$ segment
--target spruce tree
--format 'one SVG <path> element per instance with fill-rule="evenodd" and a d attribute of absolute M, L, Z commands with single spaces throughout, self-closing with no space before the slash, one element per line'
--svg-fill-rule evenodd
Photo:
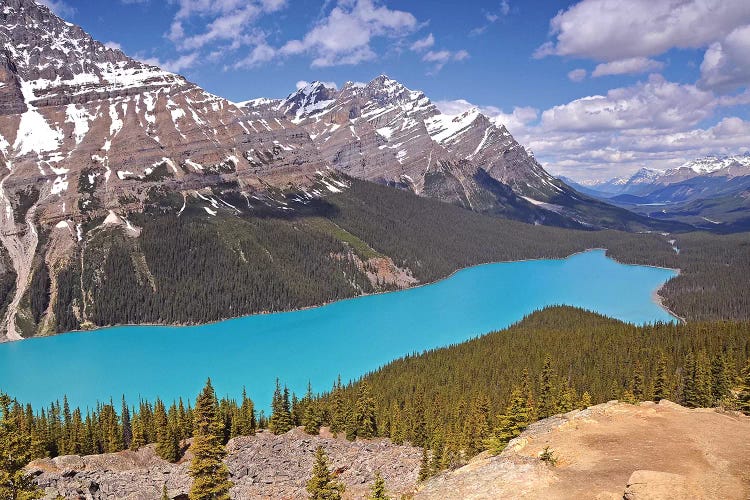
<path fill-rule="evenodd" d="M 692 407 L 698 407 L 696 385 L 696 363 L 694 355 L 692 353 L 688 353 L 685 360 L 682 377 L 682 402 L 685 406 Z"/>
<path fill-rule="evenodd" d="M 132 419 L 132 433 L 133 433 L 130 445 L 130 449 L 136 451 L 147 444 L 146 433 L 143 424 L 141 415 L 135 415 Z"/>
<path fill-rule="evenodd" d="M 335 481 L 328 468 L 327 457 L 322 447 L 319 446 L 316 451 L 312 474 L 306 488 L 309 495 L 310 500 L 341 500 L 341 495 L 345 489 L 343 484 Z"/>
<path fill-rule="evenodd" d="M 125 397 L 123 394 L 122 399 L 121 413 L 122 425 L 123 449 L 129 449 L 132 439 L 132 426 L 129 408 L 126 403 Z"/>
<path fill-rule="evenodd" d="M 645 389 L 645 378 L 643 368 L 640 362 L 636 362 L 630 386 L 630 391 L 635 401 L 638 402 L 643 401 L 644 397 Z"/>
<path fill-rule="evenodd" d="M 165 482 L 163 485 L 162 492 L 161 500 L 170 500 L 170 496 L 169 498 L 167 487 Z"/>
<path fill-rule="evenodd" d="M 290 411 L 289 392 L 285 386 L 282 392 L 279 380 L 277 378 L 274 394 L 272 400 L 272 413 L 268 425 L 269 429 L 273 434 L 278 435 L 283 434 L 292 429 L 293 425 Z"/>
<path fill-rule="evenodd" d="M 654 387 L 654 393 L 653 400 L 657 402 L 668 397 L 669 393 L 667 375 L 667 359 L 663 352 L 661 352 L 657 363 Z"/>
<path fill-rule="evenodd" d="M 226 455 L 226 450 L 221 441 L 222 424 L 219 419 L 216 397 L 209 378 L 204 388 L 196 400 L 194 413 L 194 439 L 191 447 L 194 457 L 189 467 L 189 472 L 193 480 L 190 492 L 190 500 L 229 500 L 229 490 L 233 484 L 229 481 L 229 471 L 223 459 Z"/>
<path fill-rule="evenodd" d="M 722 401 L 730 392 L 730 379 L 727 365 L 724 353 L 718 353 L 714 358 L 711 365 L 711 388 L 713 401 L 716 402 Z"/>
<path fill-rule="evenodd" d="M 0 393 L 0 498 L 11 500 L 30 500 L 43 497 L 42 493 L 36 486 L 32 478 L 27 475 L 24 469 L 31 459 L 31 439 L 29 435 L 22 432 L 17 418 L 11 418 L 10 413 L 10 398 L 6 395 Z"/>
<path fill-rule="evenodd" d="M 369 383 L 363 381 L 359 384 L 357 400 L 355 406 L 356 434 L 360 438 L 368 439 L 376 436 L 377 432 L 375 409 L 375 401 L 371 394 Z"/>
<path fill-rule="evenodd" d="M 173 463 L 179 461 L 180 451 L 179 441 L 173 429 L 172 425 L 168 424 L 158 431 L 158 439 L 156 447 L 157 455 L 164 460 Z"/>
<path fill-rule="evenodd" d="M 705 351 L 701 351 L 696 359 L 695 380 L 696 402 L 696 406 L 703 407 L 712 407 L 714 402 L 712 395 L 711 379 L 710 366 Z"/>
<path fill-rule="evenodd" d="M 387 493 L 385 482 L 382 476 L 379 471 L 375 471 L 375 477 L 368 500 L 391 500 Z"/>
<path fill-rule="evenodd" d="M 590 395 L 588 391 L 584 391 L 577 405 L 578 409 L 585 409 L 591 406 L 592 404 L 592 400 Z"/>
<path fill-rule="evenodd" d="M 495 455 L 500 453 L 506 446 L 510 440 L 518 436 L 528 425 L 531 421 L 531 414 L 532 410 L 529 406 L 526 398 L 519 388 L 514 388 L 511 394 L 509 403 L 504 414 L 498 417 L 499 423 L 492 437 L 488 440 L 487 447 L 491 453 Z"/>
<path fill-rule="evenodd" d="M 552 358 L 548 355 L 544 358 L 544 362 L 540 376 L 538 404 L 538 417 L 541 419 L 557 414 L 557 410 L 556 399 L 555 395 L 556 379 L 554 371 L 552 367 Z"/>

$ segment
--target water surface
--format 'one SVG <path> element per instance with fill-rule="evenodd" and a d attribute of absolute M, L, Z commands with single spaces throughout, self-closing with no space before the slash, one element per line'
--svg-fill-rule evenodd
<path fill-rule="evenodd" d="M 545 306 L 562 304 L 581 307 L 636 324 L 676 319 L 653 301 L 653 293 L 676 273 L 672 270 L 619 264 L 605 257 L 604 250 L 595 250 L 562 259 L 489 264 L 466 269 L 438 283 L 398 292 L 362 297 L 302 311 L 251 316 L 206 325 L 186 327 L 127 326 L 0 344 L 0 389 L 25 402 L 44 406 L 66 393 L 72 405 L 88 406 L 123 395 L 133 404 L 140 397 L 153 400 L 157 395 L 168 401 L 181 396 L 193 399 L 209 375 L 220 395 L 239 396 L 243 385 L 259 407 L 268 408 L 276 376 L 296 392 L 303 394 L 309 379 L 315 391 L 328 389 L 339 373 L 346 382 L 406 354 L 459 342 L 504 327 Z"/>

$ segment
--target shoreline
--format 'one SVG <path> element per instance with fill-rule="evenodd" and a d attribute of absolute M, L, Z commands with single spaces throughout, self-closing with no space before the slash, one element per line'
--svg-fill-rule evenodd
<path fill-rule="evenodd" d="M 601 251 L 605 252 L 605 257 L 621 265 L 652 268 L 673 271 L 680 275 L 681 270 L 659 266 L 643 264 L 624 263 L 606 253 L 610 250 L 603 247 L 593 247 L 574 252 L 564 257 L 547 257 L 531 258 L 516 260 L 490 261 L 474 264 L 457 269 L 445 276 L 435 280 L 396 290 L 372 292 L 293 309 L 276 311 L 264 311 L 228 317 L 200 323 L 140 323 L 132 324 L 128 323 L 100 326 L 88 329 L 82 329 L 72 330 L 51 335 L 38 336 L 13 340 L 8 339 L 0 342 L 1 344 L 44 339 L 61 335 L 91 333 L 103 330 L 115 329 L 127 327 L 152 327 L 179 328 L 200 327 L 255 316 L 300 312 L 323 307 L 342 302 L 380 295 L 403 292 L 437 284 L 453 277 L 460 272 L 486 265 L 519 263 L 546 260 L 553 260 L 562 261 L 583 254 L 595 251 Z M 685 318 L 680 317 L 663 304 L 664 299 L 659 293 L 662 289 L 673 276 L 652 293 L 652 301 L 682 323 L 686 322 Z"/>

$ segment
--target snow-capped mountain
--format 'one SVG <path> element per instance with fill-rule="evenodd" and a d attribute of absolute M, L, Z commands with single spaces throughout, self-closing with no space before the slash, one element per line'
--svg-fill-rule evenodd
<path fill-rule="evenodd" d="M 527 205 L 530 211 L 538 210 L 533 203 L 547 203 L 556 198 L 566 198 L 570 193 L 565 185 L 547 173 L 532 156 L 511 135 L 504 126 L 495 124 L 475 108 L 458 115 L 443 115 L 423 92 L 410 89 L 383 74 L 366 84 L 348 82 L 339 91 L 316 81 L 280 100 L 255 99 L 241 104 L 252 119 L 286 120 L 287 126 L 299 128 L 309 135 L 325 160 L 334 168 L 350 175 L 368 180 L 398 185 L 420 194 L 435 197 L 481 211 L 492 210 L 499 203 L 509 203 L 508 197 L 515 198 L 513 202 Z M 500 190 L 510 188 L 501 202 L 488 192 L 496 188 L 495 183 L 501 185 Z M 532 205 L 525 201 L 524 197 L 532 200 Z"/>
<path fill-rule="evenodd" d="M 750 175 L 750 152 L 743 155 L 725 156 L 711 155 L 687 162 L 677 169 L 690 169 L 699 174 L 710 174 L 719 171 L 726 170 L 726 174 L 739 173 L 744 170 L 748 172 L 743 175 Z"/>
<path fill-rule="evenodd" d="M 349 82 L 339 90 L 315 81 L 282 99 L 259 98 L 237 104 L 211 94 L 180 76 L 138 61 L 93 39 L 83 29 L 64 21 L 33 0 L 0 0 L 0 168 L 0 242 L 9 255 L 0 251 L 0 268 L 14 270 L 15 282 L 0 328 L 0 338 L 17 339 L 23 330 L 32 333 L 54 329 L 53 299 L 43 293 L 53 289 L 61 271 L 75 265 L 85 269 L 84 249 L 96 236 L 115 226 L 136 239 L 141 232 L 135 221 L 149 210 L 180 216 L 185 210 L 209 219 L 222 214 L 287 213 L 295 209 L 346 188 L 346 182 L 336 171 L 362 179 L 388 184 L 475 210 L 530 222 L 576 227 L 648 227 L 648 220 L 579 194 L 549 174 L 507 130 L 475 109 L 456 115 L 443 115 L 426 95 L 383 75 L 366 84 Z M 86 305 L 94 303 L 79 278 L 81 298 L 70 298 L 65 313 L 75 317 L 69 329 L 89 322 Z M 34 280 L 43 297 L 32 321 L 30 291 Z M 139 269 L 138 280 L 150 281 L 148 269 Z M 96 272 L 90 286 L 98 286 Z"/>

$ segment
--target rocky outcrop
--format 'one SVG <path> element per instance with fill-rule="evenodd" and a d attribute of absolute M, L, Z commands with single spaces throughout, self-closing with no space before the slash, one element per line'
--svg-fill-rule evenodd
<path fill-rule="evenodd" d="M 363 498 L 367 496 L 377 470 L 384 477 L 390 494 L 396 498 L 413 490 L 416 483 L 422 449 L 395 445 L 384 439 L 350 442 L 342 438 L 332 438 L 324 428 L 322 436 L 310 436 L 296 428 L 285 435 L 277 436 L 267 432 L 260 432 L 256 436 L 235 438 L 227 444 L 229 454 L 226 460 L 234 486 L 231 492 L 232 498 L 238 500 L 267 498 L 282 499 L 306 498 L 305 487 L 313 465 L 315 450 L 322 445 L 329 457 L 330 468 L 346 487 L 345 498 Z M 170 498 L 186 498 L 191 482 L 187 472 L 190 456 L 189 450 L 179 464 L 170 464 L 155 456 L 154 445 L 149 445 L 136 452 L 128 451 L 111 454 L 80 457 L 66 456 L 32 462 L 28 469 L 45 492 L 45 499 L 53 500 L 60 494 L 65 498 L 151 500 L 161 497 L 162 488 L 166 484 Z"/>
<path fill-rule="evenodd" d="M 480 455 L 464 467 L 431 479 L 413 498 L 422 500 L 451 498 L 472 499 L 515 499 L 520 498 L 661 500 L 668 499 L 748 499 L 750 495 L 750 417 L 709 409 L 687 409 L 666 400 L 657 404 L 644 402 L 639 405 L 611 402 L 543 420 L 532 425 L 498 456 Z M 554 466 L 540 460 L 540 454 L 547 447 L 558 461 Z"/>

